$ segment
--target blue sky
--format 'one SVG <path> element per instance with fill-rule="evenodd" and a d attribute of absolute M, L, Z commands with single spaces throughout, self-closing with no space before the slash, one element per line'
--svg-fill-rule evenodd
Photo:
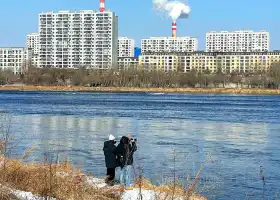
<path fill-rule="evenodd" d="M 259 30 L 264 29 L 270 32 L 271 36 L 271 49 L 280 49 L 280 0 L 274 0 L 262 1 L 260 0 L 187 0 L 192 10 L 189 19 L 182 19 L 177 21 L 178 36 L 191 36 L 199 38 L 199 49 L 205 49 L 205 32 L 213 30 L 238 30 L 242 29 L 251 30 Z M 0 33 L 0 46 L 25 46 L 25 37 L 28 32 L 37 32 L 38 26 L 38 16 L 39 12 L 65 10 L 98 9 L 99 5 L 99 0 L 2 0 L 0 8 L 0 22 L 1 26 Z M 106 0 L 106 8 L 117 13 L 119 17 L 119 36 L 127 36 L 135 39 L 138 46 L 140 45 L 140 39 L 152 36 L 167 36 L 171 35 L 171 20 L 160 14 L 155 13 L 152 8 L 152 0 Z"/>

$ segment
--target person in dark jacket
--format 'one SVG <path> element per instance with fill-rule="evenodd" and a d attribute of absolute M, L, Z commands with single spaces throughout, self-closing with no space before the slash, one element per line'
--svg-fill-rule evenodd
<path fill-rule="evenodd" d="M 116 155 L 113 153 L 116 148 L 115 143 L 115 137 L 112 135 L 109 136 L 109 141 L 105 141 L 104 144 L 103 151 L 104 151 L 106 167 L 107 169 L 107 175 L 105 179 L 106 183 L 110 185 L 113 185 L 113 181 L 115 177 L 115 169 L 117 166 Z"/>
<path fill-rule="evenodd" d="M 137 150 L 136 141 L 130 137 L 123 136 L 121 139 L 119 144 L 114 151 L 114 152 L 117 156 L 118 167 L 119 165 L 121 169 L 120 172 L 120 176 L 119 178 L 120 184 L 125 185 L 125 187 L 129 190 L 131 190 L 131 173 L 133 162 L 133 155 L 136 150 Z"/>

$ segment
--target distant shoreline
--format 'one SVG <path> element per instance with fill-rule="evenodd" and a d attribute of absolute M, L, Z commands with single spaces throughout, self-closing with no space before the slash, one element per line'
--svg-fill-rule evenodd
<path fill-rule="evenodd" d="M 88 92 L 140 92 L 163 93 L 215 93 L 220 94 L 220 93 L 243 94 L 261 94 L 276 95 L 280 95 L 280 89 L 260 89 L 256 88 L 246 89 L 219 88 L 147 88 L 125 87 L 95 87 L 73 86 L 37 86 L 26 85 L 22 86 L 1 86 L 0 91 L 10 90 L 17 91 L 60 91 L 71 92 L 75 91 L 77 92 L 81 91 Z"/>

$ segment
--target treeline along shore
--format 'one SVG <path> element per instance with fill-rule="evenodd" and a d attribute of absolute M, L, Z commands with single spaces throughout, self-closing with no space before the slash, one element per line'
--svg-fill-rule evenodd
<path fill-rule="evenodd" d="M 21 86 L 4 86 L 0 87 L 0 90 L 27 91 L 62 91 L 69 92 L 74 91 L 79 92 L 77 91 L 92 92 L 141 92 L 164 93 L 209 93 L 240 94 L 264 94 L 271 95 L 275 94 L 280 95 L 280 89 L 266 89 L 248 88 L 250 89 L 242 88 L 237 89 L 231 88 L 147 88 L 125 87 L 92 87 L 70 86 L 42 86 L 26 85 Z"/>
<path fill-rule="evenodd" d="M 137 69 L 121 70 L 123 71 L 114 70 L 97 70 L 87 69 L 83 67 L 76 69 L 37 68 L 33 67 L 29 67 L 24 73 L 16 75 L 8 71 L 1 71 L 0 76 L 1 90 L 14 90 L 37 91 L 65 91 L 122 92 L 154 92 L 167 93 L 171 92 L 192 93 L 230 93 L 253 94 L 280 94 L 280 63 L 276 63 L 267 71 L 257 71 L 242 73 L 237 72 L 227 73 L 218 68 L 216 72 L 212 72 L 205 70 L 203 72 L 194 70 L 186 73 L 175 71 L 169 72 Z"/>

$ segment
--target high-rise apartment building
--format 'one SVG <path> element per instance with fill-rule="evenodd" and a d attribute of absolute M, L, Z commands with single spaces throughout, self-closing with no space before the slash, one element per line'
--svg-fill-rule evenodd
<path fill-rule="evenodd" d="M 248 31 L 236 31 L 230 32 L 226 31 L 216 32 L 215 31 L 206 33 L 206 51 L 209 52 L 262 52 L 269 51 L 270 40 L 270 36 L 268 31 L 263 31 L 255 32 L 250 30 Z"/>
<path fill-rule="evenodd" d="M 134 55 L 135 41 L 132 39 L 130 39 L 126 37 L 119 37 L 118 40 L 118 57 L 134 57 Z"/>
<path fill-rule="evenodd" d="M 141 42 L 141 49 L 142 53 L 151 52 L 192 52 L 197 51 L 198 47 L 198 40 L 197 38 L 187 37 L 152 37 L 148 39 L 143 39 Z"/>
<path fill-rule="evenodd" d="M 27 35 L 26 42 L 27 48 L 27 52 L 31 60 L 31 65 L 35 67 L 38 67 L 39 65 L 39 34 L 37 33 L 31 33 Z"/>
<path fill-rule="evenodd" d="M 28 60 L 27 53 L 26 49 L 22 47 L 6 47 L 8 48 L 2 47 L 4 48 L 0 48 L 0 69 L 3 70 L 10 70 L 14 73 L 17 74 L 21 73 L 23 69 L 26 64 L 27 60 Z"/>
<path fill-rule="evenodd" d="M 84 10 L 79 12 L 61 11 L 57 13 L 52 12 L 42 13 L 39 16 L 39 66 L 42 67 L 69 68 L 77 68 L 82 67 L 98 69 L 109 69 L 117 66 L 118 48 L 118 19 L 114 12 L 107 11 L 97 12 L 90 10 Z"/>

